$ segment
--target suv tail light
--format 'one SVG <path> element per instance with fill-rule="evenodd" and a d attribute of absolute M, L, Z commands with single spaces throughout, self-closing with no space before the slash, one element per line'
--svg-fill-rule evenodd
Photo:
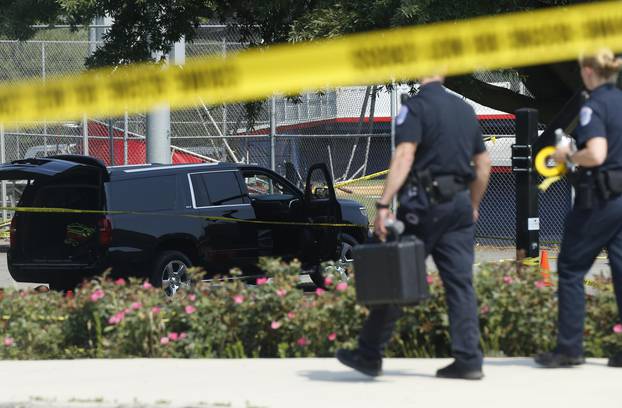
<path fill-rule="evenodd" d="M 11 248 L 15 248 L 17 243 L 16 238 L 17 229 L 16 228 L 16 218 L 18 218 L 14 215 L 11 221 L 10 228 L 9 233 L 10 231 L 10 246 Z"/>
<path fill-rule="evenodd" d="M 105 217 L 100 219 L 98 223 L 99 233 L 99 242 L 101 246 L 107 247 L 111 244 L 112 238 L 112 227 L 110 219 L 107 217 Z"/>

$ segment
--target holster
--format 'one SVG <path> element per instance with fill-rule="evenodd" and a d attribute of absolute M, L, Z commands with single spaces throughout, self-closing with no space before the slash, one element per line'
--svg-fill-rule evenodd
<path fill-rule="evenodd" d="M 575 190 L 575 198 L 574 207 L 583 210 L 588 210 L 593 208 L 596 194 L 596 183 L 594 174 L 592 170 L 587 170 L 581 169 L 581 170 L 567 174 L 567 178 Z"/>
<path fill-rule="evenodd" d="M 569 181 L 576 191 L 575 206 L 580 209 L 592 209 L 597 195 L 605 201 L 622 193 L 622 170 L 611 170 L 597 171 L 586 169 L 571 173 L 567 176 Z"/>
<path fill-rule="evenodd" d="M 421 170 L 413 174 L 411 183 L 418 183 L 419 185 L 427 194 L 431 204 L 439 204 L 451 201 L 458 193 L 466 190 L 469 187 L 462 177 L 451 175 L 439 175 L 433 176 L 429 170 Z"/>

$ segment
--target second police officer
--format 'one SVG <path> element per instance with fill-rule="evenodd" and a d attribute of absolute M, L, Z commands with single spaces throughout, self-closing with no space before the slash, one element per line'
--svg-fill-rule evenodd
<path fill-rule="evenodd" d="M 376 206 L 378 210 L 375 222 L 375 233 L 383 241 L 387 234 L 385 223 L 392 215 L 388 206 L 399 191 L 399 208 L 396 216 L 405 223 L 407 234 L 414 234 L 424 242 L 427 254 L 431 254 L 438 268 L 444 285 L 449 314 L 452 353 L 456 362 L 436 372 L 438 377 L 451 378 L 478 379 L 483 378 L 477 303 L 472 281 L 472 270 L 474 258 L 474 225 L 479 215 L 479 205 L 487 187 L 490 170 L 490 159 L 484 144 L 480 127 L 472 107 L 458 97 L 447 92 L 443 86 L 444 77 L 435 76 L 422 79 L 419 93 L 404 103 L 396 119 L 396 147 L 382 195 Z M 371 376 L 381 375 L 383 352 L 392 335 L 395 324 L 401 314 L 401 308 L 392 304 L 372 308 L 359 336 L 358 348 L 352 350 L 340 349 L 336 356 L 343 364 Z"/>
<path fill-rule="evenodd" d="M 602 49 L 594 55 L 581 58 L 579 62 L 583 82 L 591 96 L 581 109 L 575 135 L 578 151 L 573 154 L 568 146 L 558 148 L 554 156 L 557 162 L 567 161 L 580 166 L 579 171 L 570 178 L 576 193 L 574 207 L 567 216 L 558 263 L 558 285 L 559 309 L 557 346 L 553 351 L 540 354 L 534 360 L 541 365 L 550 368 L 577 365 L 584 363 L 583 348 L 583 336 L 585 313 L 584 279 L 595 259 L 603 249 L 607 250 L 619 312 L 622 319 L 622 91 L 615 86 L 622 63 L 609 49 Z M 611 356 L 609 366 L 622 367 L 622 349 L 618 354 Z"/>

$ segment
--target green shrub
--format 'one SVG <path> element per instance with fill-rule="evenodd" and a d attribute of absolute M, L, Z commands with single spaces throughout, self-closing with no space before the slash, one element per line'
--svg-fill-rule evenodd
<path fill-rule="evenodd" d="M 230 358 L 253 357 L 331 357 L 337 348 L 355 346 L 358 332 L 368 310 L 356 304 L 352 285 L 330 283 L 331 290 L 305 293 L 296 287 L 300 267 L 298 263 L 285 264 L 275 260 L 264 260 L 261 265 L 271 278 L 270 282 L 259 281 L 257 285 L 246 285 L 238 280 L 196 284 L 191 290 L 181 292 L 173 299 L 164 298 L 161 291 L 144 282 L 102 279 L 86 283 L 73 294 L 10 290 L 0 293 L 0 358 L 9 359 L 160 357 L 215 357 Z M 538 271 L 525 267 L 518 271 L 513 263 L 482 266 L 474 279 L 479 301 L 483 351 L 489 356 L 524 356 L 552 348 L 555 342 L 556 304 L 555 288 L 544 286 Z M 430 274 L 431 298 L 419 306 L 406 308 L 386 355 L 398 357 L 446 357 L 450 354 L 447 316 L 443 290 L 437 274 Z M 622 335 L 612 330 L 621 331 L 613 291 L 601 290 L 587 300 L 586 351 L 590 356 L 605 356 L 622 347 Z"/>

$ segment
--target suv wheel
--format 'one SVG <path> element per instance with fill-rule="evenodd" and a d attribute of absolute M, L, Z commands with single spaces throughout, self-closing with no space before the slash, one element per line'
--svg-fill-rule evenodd
<path fill-rule="evenodd" d="M 180 288 L 188 288 L 190 285 L 190 278 L 188 274 L 188 269 L 192 266 L 191 262 L 187 256 L 181 252 L 177 251 L 164 251 L 157 256 L 151 276 L 151 283 L 157 287 L 161 287 L 166 295 L 170 297 L 174 296 Z"/>
<path fill-rule="evenodd" d="M 340 234 L 338 238 L 338 258 L 335 262 L 334 267 L 341 281 L 344 281 L 348 280 L 348 271 L 351 267 L 353 260 L 352 253 L 353 247 L 360 243 L 353 236 L 346 234 Z M 319 265 L 308 275 L 317 287 L 325 288 L 324 281 L 324 266 Z"/>

